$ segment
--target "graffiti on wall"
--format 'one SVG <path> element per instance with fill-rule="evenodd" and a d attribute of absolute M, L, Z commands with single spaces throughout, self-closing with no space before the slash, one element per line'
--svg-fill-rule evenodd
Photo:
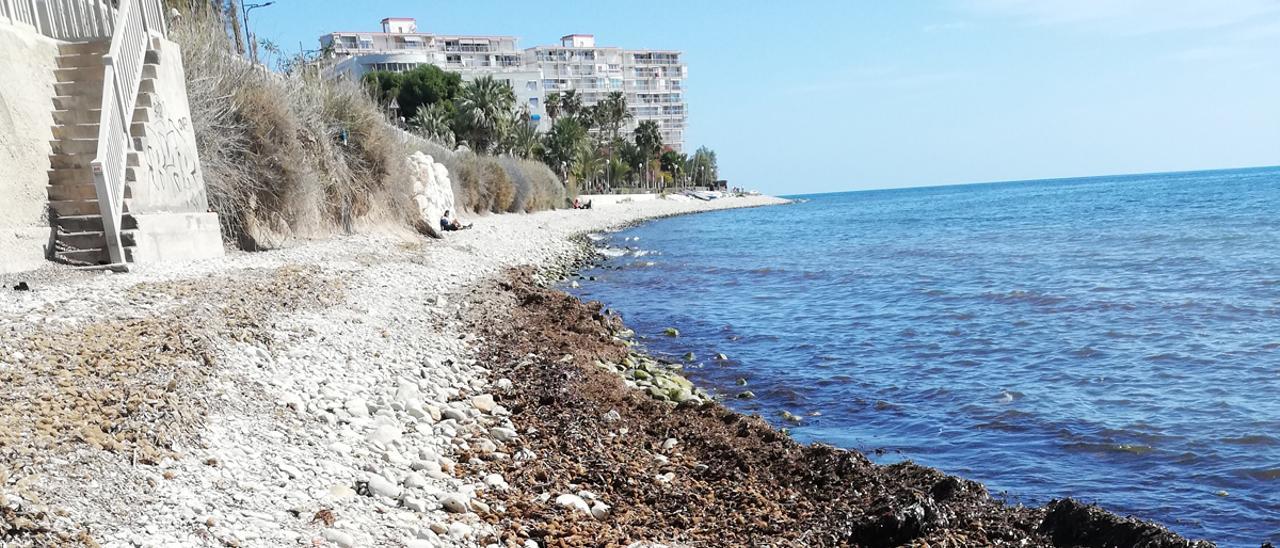
<path fill-rule="evenodd" d="M 177 211 L 204 211 L 207 206 L 204 185 L 200 173 L 193 130 L 188 112 L 183 109 L 169 108 L 159 94 L 153 94 L 152 119 L 145 123 L 144 147 L 145 167 L 145 193 L 133 192 L 136 204 L 135 211 L 142 209 Z"/>

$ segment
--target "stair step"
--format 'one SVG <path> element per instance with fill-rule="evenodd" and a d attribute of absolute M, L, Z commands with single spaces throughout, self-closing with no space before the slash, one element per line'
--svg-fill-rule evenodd
<path fill-rule="evenodd" d="M 100 78 L 98 81 L 91 83 L 69 82 L 54 82 L 55 96 L 88 96 L 101 97 L 103 92 L 103 84 Z"/>
<path fill-rule="evenodd" d="M 103 230 L 75 232 L 59 232 L 56 236 L 56 241 L 62 249 L 88 250 L 105 248 L 105 238 Z M 120 235 L 122 245 L 127 247 L 136 245 L 135 231 L 122 230 Z"/>
<path fill-rule="evenodd" d="M 57 68 L 65 69 L 74 68 L 87 68 L 94 67 L 100 69 L 105 69 L 102 55 L 94 54 L 64 54 L 56 57 Z"/>
<path fill-rule="evenodd" d="M 90 83 L 94 82 L 101 83 L 105 77 L 105 69 L 102 67 L 94 67 L 59 68 L 54 68 L 55 81 L 63 83 Z"/>
<path fill-rule="evenodd" d="M 93 184 L 94 178 L 91 169 L 85 168 L 56 168 L 49 171 L 49 185 L 64 185 Z"/>
<path fill-rule="evenodd" d="M 154 79 L 157 77 L 158 65 L 156 64 L 148 63 L 143 65 L 142 74 L 142 79 Z"/>
<path fill-rule="evenodd" d="M 96 156 L 96 153 L 86 153 L 84 154 L 56 154 L 50 156 L 51 170 L 90 170 L 92 163 Z"/>
<path fill-rule="evenodd" d="M 101 108 L 94 108 L 92 109 L 58 110 L 53 110 L 53 118 L 56 123 L 62 125 L 72 125 L 94 123 L 100 123 L 101 119 Z"/>
<path fill-rule="evenodd" d="M 46 187 L 48 195 L 49 201 L 84 201 L 97 200 L 96 186 L 92 183 L 85 184 L 53 185 Z M 131 199 L 131 189 L 126 185 L 124 192 L 124 199 Z"/>
<path fill-rule="evenodd" d="M 100 214 L 98 201 L 95 194 L 95 199 L 91 200 L 49 200 L 49 207 L 55 211 L 60 216 L 88 215 L 93 214 Z"/>
<path fill-rule="evenodd" d="M 96 138 L 86 138 L 82 139 L 67 139 L 51 141 L 52 156 L 97 154 L 98 148 L 98 142 Z"/>
<path fill-rule="evenodd" d="M 101 232 L 103 228 L 101 217 L 97 214 L 90 215 L 66 216 L 59 216 L 53 221 L 59 229 L 65 232 Z M 120 226 L 120 230 L 136 230 L 137 226 L 136 219 L 131 215 L 124 215 L 121 220 Z"/>
<path fill-rule="evenodd" d="M 97 139 L 99 131 L 99 123 L 97 122 L 90 124 L 56 125 L 52 127 L 53 136 L 57 139 Z"/>
<path fill-rule="evenodd" d="M 109 252 L 104 248 L 81 250 L 57 251 L 54 255 L 57 260 L 73 265 L 82 266 L 99 266 L 111 264 Z M 129 247 L 123 248 L 124 260 L 127 262 L 133 262 L 133 248 Z"/>
<path fill-rule="evenodd" d="M 110 40 L 97 40 L 93 41 L 62 43 L 58 45 L 59 53 L 65 55 L 93 53 L 100 55 L 104 55 L 110 51 Z"/>
<path fill-rule="evenodd" d="M 57 96 L 53 97 L 54 110 L 76 110 L 94 108 L 100 108 L 102 103 L 101 95 L 81 94 L 76 95 L 62 96 Z"/>

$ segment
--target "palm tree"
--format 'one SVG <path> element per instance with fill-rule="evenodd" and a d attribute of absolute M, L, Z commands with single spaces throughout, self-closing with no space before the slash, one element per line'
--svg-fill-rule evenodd
<path fill-rule="evenodd" d="M 541 149 L 541 145 L 536 128 L 536 124 L 532 122 L 531 115 L 526 107 L 518 113 L 509 117 L 506 123 L 508 127 L 504 132 L 505 136 L 503 150 L 514 156 L 527 159 L 536 156 Z"/>
<path fill-rule="evenodd" d="M 621 183 L 625 181 L 630 173 L 632 168 L 623 158 L 618 155 L 610 155 L 607 162 L 606 167 L 607 178 L 611 189 L 617 187 Z"/>
<path fill-rule="evenodd" d="M 549 118 L 551 119 L 551 123 L 554 124 L 561 110 L 561 95 L 557 92 L 552 92 L 545 97 L 545 109 Z"/>
<path fill-rule="evenodd" d="M 587 139 L 587 132 L 575 118 L 565 117 L 556 121 L 543 139 L 543 161 L 563 178 L 569 178 L 568 167 L 576 158 L 580 149 L 585 148 Z"/>
<path fill-rule="evenodd" d="M 588 147 L 580 147 L 574 159 L 571 172 L 574 177 L 579 180 L 587 183 L 587 188 L 593 188 L 596 180 L 604 173 L 605 167 L 605 162 L 603 158 L 598 155 Z"/>
<path fill-rule="evenodd" d="M 662 149 L 663 145 L 660 128 L 656 122 L 652 120 L 642 120 L 633 132 L 635 144 L 644 158 L 649 159 L 655 158 Z M 646 161 L 646 169 L 648 164 Z"/>
<path fill-rule="evenodd" d="M 612 91 L 596 106 L 598 106 L 603 124 L 609 131 L 609 135 L 612 140 L 617 140 L 621 126 L 633 116 L 628 108 L 625 94 L 620 91 Z"/>
<path fill-rule="evenodd" d="M 510 115 L 514 107 L 515 99 L 514 91 L 509 83 L 497 80 L 490 75 L 484 75 L 463 85 L 456 102 L 458 127 L 454 130 L 475 152 L 488 152 L 490 148 L 502 140 L 503 118 Z"/>
<path fill-rule="evenodd" d="M 414 132 L 430 140 L 436 141 L 450 148 L 454 147 L 456 143 L 455 136 L 449 123 L 450 113 L 445 103 L 439 102 L 430 105 L 420 106 L 409 123 Z"/>
<path fill-rule="evenodd" d="M 571 89 L 563 93 L 559 98 L 559 111 L 570 117 L 578 117 L 583 111 L 583 105 L 581 96 L 576 91 Z"/>

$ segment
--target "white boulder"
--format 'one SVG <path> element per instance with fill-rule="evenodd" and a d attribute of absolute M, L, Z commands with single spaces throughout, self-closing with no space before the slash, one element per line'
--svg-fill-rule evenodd
<path fill-rule="evenodd" d="M 441 237 L 440 221 L 446 211 L 450 211 L 453 215 L 457 214 L 451 180 L 447 169 L 443 164 L 435 162 L 432 157 L 421 152 L 415 152 L 409 159 L 409 172 L 412 180 L 415 206 L 420 215 L 419 230 L 433 237 Z"/>

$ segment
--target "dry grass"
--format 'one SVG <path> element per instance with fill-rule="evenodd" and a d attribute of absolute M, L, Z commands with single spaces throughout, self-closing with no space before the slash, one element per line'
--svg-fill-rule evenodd
<path fill-rule="evenodd" d="M 476 213 L 488 212 L 501 213 L 530 212 L 565 207 L 566 188 L 548 167 L 541 162 L 505 156 L 497 157 L 476 154 L 466 150 L 454 151 L 437 143 L 414 136 L 407 136 L 406 141 L 412 149 L 420 151 L 446 166 L 450 174 L 456 201 L 460 209 Z"/>
<path fill-rule="evenodd" d="M 182 47 L 194 128 L 211 205 L 221 216 L 226 237 L 246 249 L 272 247 L 288 236 L 320 236 L 363 226 L 412 226 L 411 184 L 407 176 L 407 150 L 376 105 L 355 83 L 324 81 L 305 69 L 285 76 L 253 66 L 234 54 L 221 26 L 207 18 L 190 17 L 170 34 Z"/>

